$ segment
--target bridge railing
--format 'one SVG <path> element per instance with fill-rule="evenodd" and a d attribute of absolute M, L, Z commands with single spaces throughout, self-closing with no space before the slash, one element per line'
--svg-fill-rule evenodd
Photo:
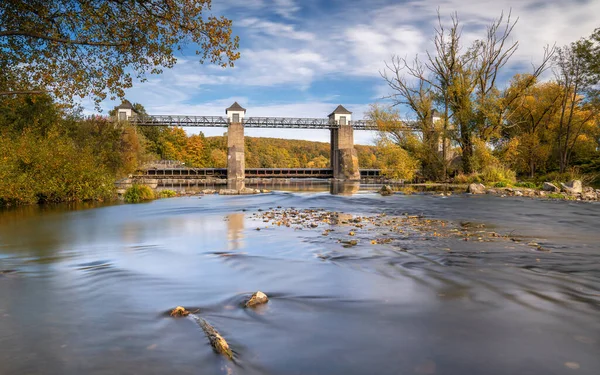
<path fill-rule="evenodd" d="M 139 115 L 130 117 L 129 122 L 139 125 L 152 126 L 175 126 L 198 127 L 228 127 L 230 123 L 228 117 L 218 116 L 197 116 L 175 115 Z M 252 128 L 288 128 L 311 129 L 335 129 L 340 127 L 339 124 L 327 118 L 299 118 L 277 117 L 249 117 L 241 120 L 245 127 Z M 377 130 L 377 126 L 374 122 L 366 120 L 355 120 L 348 123 L 356 130 Z"/>

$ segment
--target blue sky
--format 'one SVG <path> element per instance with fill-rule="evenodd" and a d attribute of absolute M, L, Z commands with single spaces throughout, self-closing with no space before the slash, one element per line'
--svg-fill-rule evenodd
<path fill-rule="evenodd" d="M 151 114 L 224 115 L 224 109 L 236 101 L 246 108 L 248 116 L 324 117 L 340 103 L 353 112 L 353 119 L 360 119 L 371 103 L 382 102 L 382 97 L 390 93 L 380 73 L 393 55 L 411 58 L 431 50 L 438 9 L 445 21 L 455 10 L 464 26 L 463 37 L 465 46 L 484 35 L 486 25 L 503 11 L 519 18 L 512 37 L 519 42 L 519 49 L 505 69 L 508 76 L 539 61 L 545 44 L 564 45 L 590 34 L 599 25 L 600 0 L 524 0 L 516 1 L 494 0 L 416 0 L 408 1 L 366 0 L 230 0 L 213 1 L 212 11 L 232 19 L 235 34 L 240 36 L 241 57 L 234 68 L 222 68 L 208 64 L 199 65 L 192 55 L 181 54 L 177 66 L 158 76 L 149 76 L 147 82 L 135 84 L 127 93 L 128 100 L 142 103 Z M 310 131 L 247 129 L 246 135 L 328 141 L 328 131 Z M 374 135 L 370 132 L 355 132 L 355 142 L 363 144 L 373 143 Z M 207 135 L 221 135 L 225 129 L 186 129 L 189 134 L 201 130 Z M 108 110 L 118 103 L 107 101 L 101 106 Z M 84 101 L 84 107 L 93 113 L 93 105 Z"/>

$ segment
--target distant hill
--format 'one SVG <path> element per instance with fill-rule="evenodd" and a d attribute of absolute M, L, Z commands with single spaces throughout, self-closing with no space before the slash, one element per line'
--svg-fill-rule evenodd
<path fill-rule="evenodd" d="M 281 139 L 277 138 L 245 137 L 246 168 L 328 168 L 330 160 L 330 143 L 299 140 Z M 220 136 L 214 137 L 204 137 L 204 143 L 205 153 L 208 157 L 206 161 L 212 167 L 226 167 L 226 137 Z M 355 145 L 359 158 L 359 167 L 364 168 L 376 168 L 375 146 L 370 146 Z"/>

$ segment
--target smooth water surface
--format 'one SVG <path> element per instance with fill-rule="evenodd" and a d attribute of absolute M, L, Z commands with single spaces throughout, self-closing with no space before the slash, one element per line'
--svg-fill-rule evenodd
<path fill-rule="evenodd" d="M 397 195 L 386 197 L 363 191 L 351 196 L 333 196 L 326 193 L 281 192 L 254 196 L 208 196 L 165 199 L 143 204 L 76 209 L 65 207 L 29 207 L 0 212 L 0 374 L 506 374 L 600 374 L 600 205 L 595 203 L 559 202 L 486 196 Z M 512 239 L 493 242 L 465 241 L 455 238 L 421 240 L 406 236 L 386 245 L 372 245 L 366 235 L 357 230 L 358 246 L 343 248 L 334 235 L 322 236 L 324 224 L 315 229 L 269 226 L 253 214 L 276 207 L 301 209 L 314 208 L 364 215 L 418 215 L 450 221 L 480 223 Z M 194 308 L 228 340 L 235 354 L 233 363 L 214 353 L 202 331 L 191 319 L 173 319 L 167 313 L 177 305 Z M 260 289 L 272 298 L 268 304 L 253 310 L 239 306 L 249 294 Z M 543 252 L 525 244 L 531 241 L 543 246 Z M 334 227 L 340 235 L 348 230 Z"/>

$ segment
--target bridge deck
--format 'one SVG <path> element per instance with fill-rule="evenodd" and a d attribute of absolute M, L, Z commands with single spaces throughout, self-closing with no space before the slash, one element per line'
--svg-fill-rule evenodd
<path fill-rule="evenodd" d="M 229 121 L 227 117 L 219 116 L 196 116 L 174 115 L 143 115 L 130 118 L 130 122 L 138 125 L 151 126 L 212 127 L 229 127 Z M 323 129 L 325 130 L 339 128 L 340 125 L 326 118 L 297 118 L 275 117 L 249 117 L 241 120 L 245 128 L 287 128 L 310 129 Z M 371 121 L 363 120 L 355 120 L 348 123 L 356 130 L 377 130 L 377 125 Z M 407 125 L 406 130 L 414 130 L 411 126 Z"/>
<path fill-rule="evenodd" d="M 324 178 L 326 179 L 333 178 L 333 170 L 328 168 L 247 168 L 245 171 L 245 178 Z M 205 179 L 210 178 L 227 179 L 227 168 L 221 168 L 151 168 L 140 171 L 143 176 L 158 178 L 180 178 Z M 361 178 L 381 178 L 380 170 L 376 169 L 360 169 Z"/>

